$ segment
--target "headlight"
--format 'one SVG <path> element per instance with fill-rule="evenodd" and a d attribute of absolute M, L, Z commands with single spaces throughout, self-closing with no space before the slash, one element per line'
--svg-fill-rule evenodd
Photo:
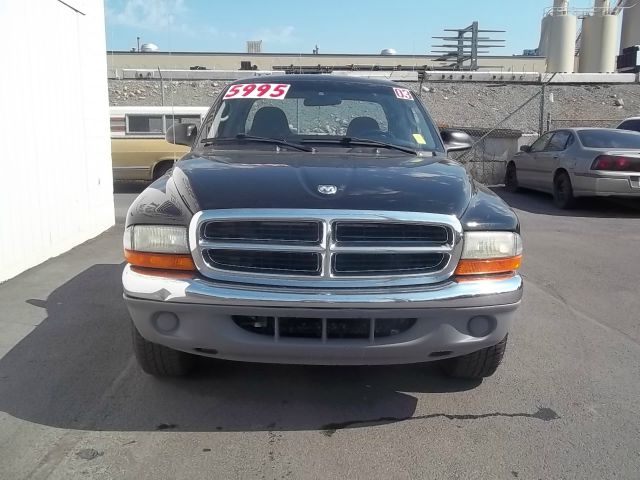
<path fill-rule="evenodd" d="M 124 248 L 128 250 L 133 250 L 141 252 L 170 253 L 184 254 L 189 253 L 187 234 L 186 227 L 157 225 L 135 225 L 127 228 L 124 235 Z"/>
<path fill-rule="evenodd" d="M 522 243 L 520 235 L 514 232 L 467 232 L 464 236 L 463 254 L 456 270 L 456 275 L 477 275 L 498 274 L 514 272 L 520 267 L 522 258 Z"/>
<path fill-rule="evenodd" d="M 522 254 L 522 244 L 520 235 L 512 232 L 467 232 L 464 236 L 464 245 L 461 259 L 484 259 L 514 257 Z"/>
<path fill-rule="evenodd" d="M 127 228 L 124 233 L 123 242 L 125 253 L 125 257 L 129 263 L 135 266 L 179 270 L 196 270 L 190 254 L 186 227 L 159 225 L 135 225 Z"/>

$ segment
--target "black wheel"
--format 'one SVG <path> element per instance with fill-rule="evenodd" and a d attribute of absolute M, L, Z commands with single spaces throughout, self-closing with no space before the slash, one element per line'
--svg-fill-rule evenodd
<path fill-rule="evenodd" d="M 576 201 L 574 196 L 570 176 L 565 172 L 561 172 L 554 178 L 553 198 L 556 206 L 561 209 L 569 209 L 575 206 Z"/>
<path fill-rule="evenodd" d="M 511 163 L 507 166 L 505 177 L 505 189 L 509 192 L 517 192 L 519 189 L 519 185 L 517 177 L 517 173 L 515 164 Z"/>
<path fill-rule="evenodd" d="M 493 375 L 502 361 L 506 349 L 507 341 L 507 335 L 503 340 L 496 345 L 459 357 L 453 358 L 444 362 L 444 369 L 447 375 L 457 378 L 474 379 L 479 379 Z"/>
<path fill-rule="evenodd" d="M 172 161 L 164 161 L 160 163 L 154 168 L 153 177 L 154 181 L 160 178 L 173 168 L 174 164 Z"/>
<path fill-rule="evenodd" d="M 132 324 L 133 340 L 133 346 L 136 358 L 143 371 L 154 376 L 169 376 L 173 377 L 186 375 L 192 371 L 195 365 L 195 356 L 160 345 L 151 342 L 142 337 L 135 327 Z"/>

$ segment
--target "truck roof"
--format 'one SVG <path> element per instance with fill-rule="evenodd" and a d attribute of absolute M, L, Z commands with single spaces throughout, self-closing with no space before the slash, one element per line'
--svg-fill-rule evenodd
<path fill-rule="evenodd" d="M 269 75 L 257 77 L 249 79 L 245 78 L 236 80 L 231 84 L 258 83 L 272 83 L 315 82 L 338 83 L 344 83 L 370 85 L 399 86 L 396 82 L 384 79 L 344 75 L 322 74 L 290 74 L 286 75 Z"/>

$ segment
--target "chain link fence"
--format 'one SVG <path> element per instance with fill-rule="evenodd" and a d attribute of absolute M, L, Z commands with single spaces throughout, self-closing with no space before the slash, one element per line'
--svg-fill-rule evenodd
<path fill-rule="evenodd" d="M 475 143 L 473 150 L 455 155 L 478 181 L 488 184 L 502 183 L 506 164 L 521 145 L 532 142 L 542 132 L 551 129 L 578 127 L 615 127 L 625 118 L 637 115 L 640 111 L 640 89 L 637 84 L 553 84 L 545 85 L 523 82 L 513 83 L 496 81 L 477 82 L 435 81 L 423 79 L 419 82 L 397 82 L 401 86 L 412 89 L 426 105 L 432 117 L 441 128 L 460 128 L 471 135 Z M 164 85 L 158 80 L 112 80 L 108 81 L 111 105 L 161 105 L 165 100 L 173 105 L 210 105 L 229 82 L 217 80 L 164 81 Z M 517 131 L 524 135 L 517 139 Z M 493 127 L 497 130 L 487 136 Z"/>
<path fill-rule="evenodd" d="M 488 185 L 495 185 L 503 183 L 506 165 L 509 160 L 518 150 L 523 138 L 522 130 L 457 127 L 449 127 L 465 132 L 470 135 L 474 143 L 474 147 L 469 152 L 451 153 L 452 157 L 464 164 L 466 169 L 476 180 Z"/>
<path fill-rule="evenodd" d="M 473 148 L 469 151 L 450 154 L 463 165 L 474 179 L 486 185 L 497 185 L 503 183 L 507 163 L 524 143 L 529 143 L 536 138 L 523 137 L 524 132 L 537 132 L 543 129 L 545 94 L 545 85 L 522 85 L 488 84 L 481 87 L 461 84 L 451 85 L 431 84 L 425 88 L 420 87 L 419 91 L 438 122 L 440 128 L 449 128 L 463 131 L 469 134 L 473 141 Z M 440 101 L 434 101 L 434 92 L 443 92 Z M 456 122 L 442 121 L 454 117 Z M 461 95 L 464 99 L 461 103 Z"/>

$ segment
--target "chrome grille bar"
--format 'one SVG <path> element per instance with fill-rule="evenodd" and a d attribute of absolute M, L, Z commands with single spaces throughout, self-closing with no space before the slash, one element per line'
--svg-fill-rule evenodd
<path fill-rule="evenodd" d="M 412 212 L 293 209 L 228 209 L 202 211 L 194 215 L 190 226 L 189 239 L 194 261 L 203 276 L 226 282 L 294 287 L 339 288 L 422 285 L 444 281 L 452 275 L 459 260 L 462 246 L 462 228 L 456 216 Z M 209 251 L 243 250 L 252 255 L 262 252 L 282 252 L 284 260 L 288 254 L 314 253 L 319 256 L 319 271 L 315 274 L 302 274 L 284 269 L 240 271 L 223 270 L 208 262 Z M 390 268 L 382 272 L 368 272 L 364 265 L 362 271 L 348 273 L 336 271 L 334 266 L 336 255 L 343 254 L 390 254 L 415 255 L 417 261 L 429 254 L 443 254 L 441 264 L 401 271 Z M 234 226 L 227 228 L 218 236 L 214 229 L 216 224 L 221 225 L 226 221 L 242 227 L 242 232 L 251 231 L 251 222 L 257 222 L 256 231 L 269 233 L 274 239 L 267 241 L 263 238 L 214 238 L 233 230 Z M 320 233 L 318 240 L 301 242 L 287 238 L 287 230 L 298 236 L 297 222 L 305 225 L 316 224 Z M 349 233 L 342 242 L 333 234 L 338 225 L 348 229 Z M 285 227 L 282 233 L 273 228 L 280 224 Z M 381 234 L 376 237 L 375 232 L 379 224 Z M 366 240 L 367 235 L 372 235 L 372 242 Z M 366 225 L 361 234 L 359 229 L 361 225 Z M 296 262 L 293 258 L 288 264 L 292 265 Z M 420 234 L 424 240 L 417 239 Z"/>
<path fill-rule="evenodd" d="M 239 249 L 251 251 L 271 251 L 294 252 L 306 252 L 325 253 L 325 247 L 321 245 L 299 245 L 281 244 L 277 242 L 269 243 L 255 243 L 233 242 L 217 242 L 206 240 L 200 240 L 200 247 L 204 249 L 210 249 L 233 250 Z"/>
<path fill-rule="evenodd" d="M 343 246 L 332 243 L 331 250 L 332 253 L 409 253 L 450 253 L 453 249 L 451 245 L 431 246 L 379 246 Z"/>

